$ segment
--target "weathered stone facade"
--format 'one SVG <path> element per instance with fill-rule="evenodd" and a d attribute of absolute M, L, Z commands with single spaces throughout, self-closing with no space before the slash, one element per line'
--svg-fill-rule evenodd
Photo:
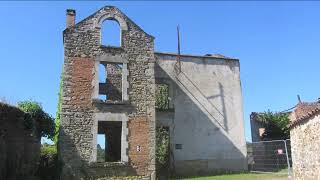
<path fill-rule="evenodd" d="M 96 138 L 98 121 L 122 121 L 121 148 L 121 165 L 116 168 L 125 170 L 115 176 L 123 176 L 130 175 L 131 171 L 126 174 L 126 169 L 131 167 L 136 175 L 145 176 L 150 178 L 154 178 L 155 170 L 155 110 L 154 106 L 155 102 L 154 97 L 154 53 L 153 37 L 147 34 L 142 30 L 120 11 L 116 8 L 111 6 L 106 6 L 75 25 L 75 11 L 71 10 L 67 10 L 67 28 L 63 34 L 64 38 L 65 58 L 64 62 L 61 125 L 59 141 L 59 153 L 60 159 L 63 163 L 63 170 L 61 175 L 61 179 L 69 179 L 90 176 L 90 169 L 96 160 Z M 100 63 L 118 63 L 122 64 L 122 69 L 121 100 L 113 100 L 109 101 L 99 100 L 98 67 Z M 102 46 L 100 43 L 100 37 L 101 25 L 105 20 L 114 20 L 119 23 L 121 31 L 121 47 L 114 47 Z M 103 172 L 102 176 L 108 174 L 108 172 Z M 139 146 L 139 151 L 135 150 Z"/>
<path fill-rule="evenodd" d="M 293 175 L 295 180 L 312 180 L 320 178 L 320 158 L 319 154 L 320 148 L 320 136 L 319 132 L 320 126 L 320 102 L 314 103 L 299 103 L 297 107 L 290 115 L 290 133 L 291 145 L 293 168 Z"/>
<path fill-rule="evenodd" d="M 61 122 L 59 142 L 59 155 L 63 165 L 61 179 L 77 179 L 82 177 L 117 176 L 134 176 L 138 178 L 155 179 L 155 135 L 156 121 L 158 126 L 165 126 L 170 132 L 170 166 L 180 175 L 208 174 L 216 170 L 242 171 L 247 169 L 246 156 L 246 146 L 244 134 L 239 60 L 219 55 L 196 56 L 190 55 L 181 55 L 181 73 L 176 73 L 177 54 L 154 52 L 154 38 L 146 33 L 114 6 L 106 6 L 75 25 L 75 11 L 67 10 L 67 28 L 64 32 L 64 63 Z M 104 128 L 109 132 L 118 131 L 114 134 L 104 133 L 109 139 L 108 146 L 117 146 L 121 143 L 121 152 L 120 162 L 97 163 L 97 132 L 104 132 L 99 123 L 118 121 L 122 131 Z M 101 24 L 106 20 L 116 20 L 121 28 L 121 47 L 102 46 L 100 42 Z M 155 90 L 156 84 L 168 84 L 168 100 L 163 112 L 155 111 Z M 107 72 L 106 82 L 99 83 L 99 67 L 102 63 L 105 67 Z M 119 153 L 108 151 L 106 155 L 115 154 L 118 160 Z M 99 99 L 99 95 L 106 95 L 106 99 Z"/>

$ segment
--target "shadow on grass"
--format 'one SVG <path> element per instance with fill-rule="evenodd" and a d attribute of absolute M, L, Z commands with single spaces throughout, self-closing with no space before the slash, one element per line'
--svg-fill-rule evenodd
<path fill-rule="evenodd" d="M 215 174 L 207 176 L 198 176 L 178 177 L 172 177 L 169 179 L 174 180 L 182 179 L 185 180 L 231 180 L 235 179 L 240 180 L 282 180 L 287 180 L 289 179 L 287 174 L 272 173 L 268 173 L 248 172 L 232 172 L 226 173 L 226 172 L 222 174 Z"/>

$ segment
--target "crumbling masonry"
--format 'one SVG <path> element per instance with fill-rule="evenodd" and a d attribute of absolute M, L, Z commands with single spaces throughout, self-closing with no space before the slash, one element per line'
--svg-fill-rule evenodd
<path fill-rule="evenodd" d="M 136 176 L 140 178 L 155 179 L 155 132 L 156 126 L 162 126 L 168 128 L 170 135 L 170 168 L 174 169 L 177 174 L 189 173 L 194 174 L 209 173 L 215 170 L 246 170 L 246 150 L 244 134 L 241 91 L 238 60 L 220 55 L 195 56 L 191 55 L 181 55 L 181 73 L 175 72 L 176 54 L 154 52 L 154 37 L 146 33 L 118 9 L 111 6 L 106 6 L 75 25 L 75 10 L 67 10 L 67 28 L 63 31 L 64 47 L 64 61 L 61 124 L 59 139 L 59 158 L 63 164 L 61 179 L 78 179 L 82 177 L 111 176 Z M 121 43 L 119 47 L 101 45 L 101 24 L 106 20 L 113 20 L 118 22 L 121 32 Z M 156 109 L 156 84 L 165 84 L 168 89 L 166 108 Z M 97 134 L 105 134 L 106 140 L 105 162 L 97 162 Z M 99 69 L 102 65 L 105 69 L 107 75 L 103 81 L 99 80 Z"/>

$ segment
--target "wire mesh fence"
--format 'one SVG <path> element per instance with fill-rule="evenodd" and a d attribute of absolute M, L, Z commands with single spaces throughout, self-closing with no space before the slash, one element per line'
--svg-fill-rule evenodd
<path fill-rule="evenodd" d="M 275 140 L 271 141 L 265 141 L 253 142 L 248 144 L 248 156 L 249 170 L 251 171 L 264 172 L 283 173 L 287 173 L 289 177 L 290 176 L 291 176 L 292 163 L 291 156 L 291 149 L 290 140 Z"/>

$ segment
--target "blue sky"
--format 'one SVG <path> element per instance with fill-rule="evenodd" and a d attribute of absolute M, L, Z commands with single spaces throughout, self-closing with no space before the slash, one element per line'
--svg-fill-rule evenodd
<path fill-rule="evenodd" d="M 77 9 L 77 22 L 86 17 L 104 5 L 115 5 L 148 33 L 156 37 L 155 42 L 155 51 L 176 52 L 176 25 L 180 24 L 181 38 L 181 53 L 203 55 L 209 53 L 218 53 L 240 59 L 246 135 L 246 140 L 251 140 L 249 116 L 251 112 L 268 110 L 279 111 L 292 107 L 297 103 L 297 93 L 305 101 L 315 101 L 319 96 L 320 85 L 318 82 L 320 62 L 319 44 L 320 40 L 320 2 L 291 2 L 285 1 L 249 2 L 212 2 L 208 1 L 202 2 L 171 2 L 167 1 L 159 2 L 109 2 L 105 1 L 93 2 L 0 2 L 0 38 L 0 49 L 1 53 L 0 68 L 0 97 L 13 104 L 21 100 L 31 99 L 41 102 L 45 110 L 54 116 L 56 109 L 59 81 L 63 60 L 63 53 L 62 32 L 65 27 L 65 12 L 67 8 Z"/>

